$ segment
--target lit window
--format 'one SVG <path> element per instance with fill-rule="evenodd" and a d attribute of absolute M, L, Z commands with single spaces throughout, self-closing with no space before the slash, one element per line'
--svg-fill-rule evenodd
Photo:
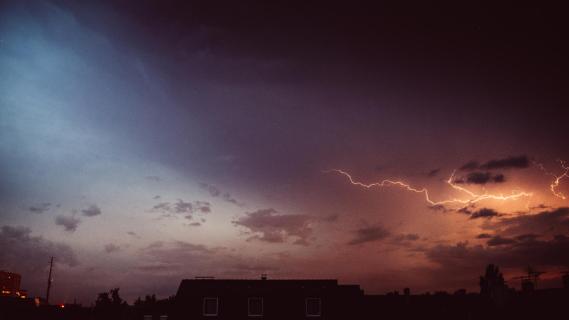
<path fill-rule="evenodd" d="M 263 298 L 257 297 L 253 297 L 248 299 L 248 315 L 251 316 L 263 316 Z"/>
<path fill-rule="evenodd" d="M 321 315 L 321 299 L 319 298 L 307 298 L 306 301 L 306 316 L 311 317 L 320 317 Z"/>
<path fill-rule="evenodd" d="M 217 316 L 218 314 L 218 298 L 206 297 L 203 301 L 203 315 L 206 316 Z"/>

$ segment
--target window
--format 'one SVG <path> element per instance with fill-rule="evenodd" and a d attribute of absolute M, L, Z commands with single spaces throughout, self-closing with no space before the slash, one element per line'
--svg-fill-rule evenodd
<path fill-rule="evenodd" d="M 203 315 L 206 316 L 217 316 L 218 314 L 218 298 L 216 297 L 205 297 L 203 301 Z"/>
<path fill-rule="evenodd" d="M 143 320 L 152 320 L 152 315 L 144 315 L 143 318 Z"/>
<path fill-rule="evenodd" d="M 248 299 L 248 316 L 263 316 L 263 298 L 257 297 L 253 297 Z"/>
<path fill-rule="evenodd" d="M 320 317 L 321 315 L 321 299 L 319 298 L 307 298 L 306 301 L 306 316 L 311 317 Z"/>

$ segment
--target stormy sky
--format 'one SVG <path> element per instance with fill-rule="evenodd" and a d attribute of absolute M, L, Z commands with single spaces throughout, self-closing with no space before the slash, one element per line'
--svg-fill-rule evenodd
<path fill-rule="evenodd" d="M 381 293 L 410 286 L 413 292 L 465 289 L 476 290 L 477 278 L 487 263 L 498 263 L 509 280 L 530 265 L 545 272 L 540 285 L 560 287 L 559 272 L 569 268 L 569 189 L 567 141 L 569 137 L 567 21 L 558 7 L 467 3 L 361 7 L 348 3 L 334 5 L 249 2 L 183 1 L 7 1 L 0 8 L 0 269 L 23 274 L 22 286 L 33 295 L 44 296 L 49 256 L 55 256 L 53 300 L 91 302 L 97 293 L 117 286 L 128 300 L 152 292 L 162 297 L 174 294 L 182 277 L 256 278 L 266 272 L 270 278 L 337 278 L 342 282 L 359 283 L 368 293 Z"/>

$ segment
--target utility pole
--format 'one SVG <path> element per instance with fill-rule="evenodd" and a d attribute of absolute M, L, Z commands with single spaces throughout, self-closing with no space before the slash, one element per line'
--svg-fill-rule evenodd
<path fill-rule="evenodd" d="M 51 285 L 52 281 L 52 273 L 53 261 L 54 257 L 51 257 L 50 264 L 49 274 L 47 286 L 46 300 L 46 304 L 49 305 L 49 301 Z"/>

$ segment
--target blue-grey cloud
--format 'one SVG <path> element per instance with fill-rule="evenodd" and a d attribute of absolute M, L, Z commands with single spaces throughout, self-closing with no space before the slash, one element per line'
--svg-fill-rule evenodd
<path fill-rule="evenodd" d="M 45 203 L 41 203 L 36 205 L 33 205 L 28 208 L 29 211 L 33 213 L 40 214 L 50 210 L 51 204 L 52 203 L 46 202 Z"/>
<path fill-rule="evenodd" d="M 91 217 L 99 215 L 102 213 L 100 208 L 96 205 L 90 205 L 90 206 L 82 210 L 81 211 L 84 216 Z"/>
<path fill-rule="evenodd" d="M 204 201 L 196 201 L 190 202 L 179 199 L 175 202 L 162 202 L 157 204 L 153 206 L 151 210 L 153 211 L 162 213 L 162 217 L 173 217 L 182 216 L 190 221 L 194 218 L 194 214 L 199 214 L 201 215 L 211 213 L 212 209 L 211 203 Z"/>
<path fill-rule="evenodd" d="M 75 214 L 71 214 L 73 215 L 59 215 L 55 217 L 55 224 L 63 227 L 65 231 L 72 232 L 76 231 L 77 228 L 81 221 L 80 219 L 76 218 Z"/>
<path fill-rule="evenodd" d="M 241 206 L 241 203 L 227 192 L 223 192 L 217 187 L 213 185 L 201 182 L 199 185 L 202 189 L 206 190 L 212 197 L 218 197 L 228 202 L 232 203 L 236 205 Z"/>

